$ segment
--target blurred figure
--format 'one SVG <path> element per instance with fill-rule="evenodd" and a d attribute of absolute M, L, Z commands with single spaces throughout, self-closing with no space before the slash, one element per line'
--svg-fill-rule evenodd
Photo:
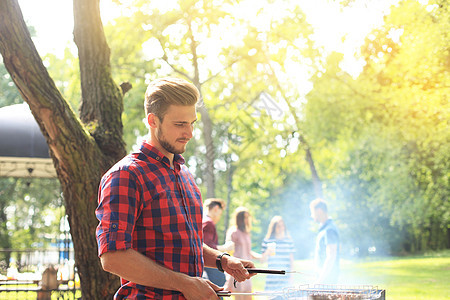
<path fill-rule="evenodd" d="M 216 225 L 220 220 L 223 211 L 226 205 L 222 199 L 214 198 L 210 198 L 205 200 L 204 204 L 205 210 L 204 208 L 205 215 L 202 222 L 204 243 L 210 247 L 214 249 L 218 249 L 224 251 L 229 250 L 222 248 L 218 248 L 218 237 L 216 229 Z M 217 269 L 213 268 L 205 267 L 204 272 L 206 273 L 206 277 L 212 282 L 219 286 L 223 286 L 225 283 L 225 274 Z"/>
<path fill-rule="evenodd" d="M 256 253 L 251 250 L 251 217 L 247 208 L 243 207 L 239 207 L 235 210 L 233 221 L 235 225 L 228 230 L 226 239 L 228 243 L 231 242 L 234 246 L 234 252 L 233 256 L 243 259 L 244 258 L 248 260 L 257 259 L 261 259 L 262 255 Z M 252 285 L 251 280 L 246 280 L 245 282 L 237 283 L 235 288 L 233 284 L 234 280 L 233 278 L 227 274 L 227 280 L 224 289 L 233 292 L 252 292 Z M 251 300 L 253 296 L 247 295 L 238 295 L 234 297 L 237 300 Z"/>
<path fill-rule="evenodd" d="M 311 217 L 321 225 L 316 239 L 315 256 L 315 261 L 318 273 L 317 283 L 326 284 L 337 284 L 339 273 L 339 233 L 337 228 L 332 220 L 328 215 L 327 203 L 322 199 L 318 198 L 311 202 L 310 205 Z"/>
<path fill-rule="evenodd" d="M 293 241 L 290 237 L 283 219 L 281 216 L 274 216 L 269 224 L 267 233 L 262 243 L 263 258 L 268 258 L 268 269 L 273 269 L 291 271 L 293 267 L 295 249 Z M 280 290 L 285 287 L 289 286 L 290 274 L 282 275 L 277 275 L 269 274 L 266 278 L 265 291 L 271 291 Z"/>

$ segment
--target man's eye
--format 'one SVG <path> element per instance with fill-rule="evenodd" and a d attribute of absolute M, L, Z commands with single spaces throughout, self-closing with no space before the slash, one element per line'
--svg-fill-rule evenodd
<path fill-rule="evenodd" d="M 193 127 L 194 125 L 194 123 L 191 124 L 187 123 L 175 123 L 174 125 L 177 127 Z"/>

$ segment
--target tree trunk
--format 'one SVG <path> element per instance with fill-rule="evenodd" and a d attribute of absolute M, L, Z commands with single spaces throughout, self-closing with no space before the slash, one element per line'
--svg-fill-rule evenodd
<path fill-rule="evenodd" d="M 105 37 L 100 16 L 99 0 L 74 0 L 74 40 L 78 48 L 82 100 L 81 98 L 80 118 L 95 139 L 102 152 L 115 160 L 121 159 L 125 154 L 125 144 L 122 137 L 123 131 L 121 117 L 123 111 L 122 90 L 116 85 L 111 76 L 110 55 L 110 50 Z"/>
<path fill-rule="evenodd" d="M 300 144 L 305 152 L 305 158 L 310 168 L 311 175 L 315 193 L 317 198 L 323 198 L 323 193 L 322 184 L 315 165 L 312 155 L 311 149 L 304 136 L 301 132 L 301 123 L 298 117 L 295 109 L 288 100 L 281 85 L 271 64 L 269 59 L 268 64 L 272 72 L 272 77 L 276 83 L 278 87 L 278 89 L 281 93 L 283 98 L 288 106 L 290 112 L 295 121 L 296 126 L 298 131 Z"/>
<path fill-rule="evenodd" d="M 305 158 L 310 168 L 313 184 L 315 193 L 317 198 L 321 198 L 323 197 L 322 184 L 317 172 L 315 165 L 309 145 L 305 140 L 301 133 L 299 138 L 302 146 L 303 146 L 305 153 Z"/>
<path fill-rule="evenodd" d="M 22 16 L 17 0 L 0 0 L 0 50 L 6 67 L 22 96 L 29 106 L 47 141 L 57 174 L 61 183 L 75 251 L 75 258 L 80 277 L 83 299 L 111 299 L 119 284 L 117 277 L 102 270 L 97 254 L 97 245 L 95 237 L 97 222 L 94 213 L 97 203 L 97 194 L 100 177 L 125 151 L 121 133 L 121 122 L 120 117 L 122 102 L 122 96 L 119 89 L 114 85 L 109 72 L 109 55 L 103 47 L 94 45 L 98 41 L 87 33 L 79 33 L 77 40 L 80 51 L 87 55 L 103 57 L 92 63 L 86 56 L 80 56 L 81 72 L 95 72 L 96 75 L 88 80 L 82 75 L 82 96 L 96 94 L 83 100 L 87 113 L 82 113 L 83 119 L 90 124 L 94 133 L 92 137 L 87 132 L 58 90 L 43 64 L 36 50 Z M 84 17 L 83 21 L 95 27 L 99 25 L 98 1 L 75 1 L 74 9 Z M 98 14 L 97 22 L 92 23 L 87 20 Z M 107 145 L 115 145 L 114 150 L 107 149 Z M 100 31 L 90 28 L 98 37 Z M 84 67 L 83 59 L 87 60 L 88 68 Z M 87 101 L 95 102 L 88 106 Z M 82 45 L 92 48 L 87 50 Z M 102 135 L 102 130 L 109 133 Z M 89 58 L 95 60 L 94 56 Z"/>
<path fill-rule="evenodd" d="M 206 148 L 206 160 L 205 158 L 206 163 L 204 177 L 206 179 L 206 183 L 207 191 L 206 198 L 215 198 L 215 179 L 214 168 L 215 152 L 215 148 L 212 133 L 213 124 L 207 109 L 204 105 L 200 105 L 199 111 L 202 117 L 203 129 L 203 135 Z"/>
<path fill-rule="evenodd" d="M 322 183 L 316 169 L 311 150 L 309 145 L 302 134 L 300 129 L 301 127 L 301 123 L 297 116 L 295 109 L 287 99 L 280 85 L 279 84 L 279 89 L 283 95 L 283 99 L 284 98 L 288 106 L 289 110 L 295 121 L 296 125 L 298 131 L 300 144 L 305 152 L 305 158 L 309 166 L 312 180 L 316 197 L 322 199 L 323 195 Z"/>
<path fill-rule="evenodd" d="M 203 124 L 203 131 L 202 131 L 206 148 L 205 171 L 204 176 L 206 183 L 207 191 L 206 198 L 215 198 L 215 175 L 214 171 L 215 149 L 214 142 L 212 134 L 213 130 L 213 123 L 210 116 L 207 108 L 203 98 L 202 90 L 199 73 L 198 57 L 197 52 L 197 43 L 194 36 L 191 25 L 191 20 L 188 20 L 189 32 L 191 40 L 190 46 L 193 57 L 192 61 L 194 69 L 194 77 L 192 80 L 194 85 L 199 89 L 200 95 L 199 111 L 202 117 L 201 119 Z"/>
<path fill-rule="evenodd" d="M 223 235 L 223 239 L 221 243 L 225 243 L 226 239 L 226 234 L 230 224 L 231 212 L 231 208 L 230 210 L 232 197 L 233 188 L 232 184 L 234 172 L 235 168 L 232 160 L 230 155 L 227 159 L 228 172 L 227 177 L 227 196 L 226 203 L 225 220 Z"/>

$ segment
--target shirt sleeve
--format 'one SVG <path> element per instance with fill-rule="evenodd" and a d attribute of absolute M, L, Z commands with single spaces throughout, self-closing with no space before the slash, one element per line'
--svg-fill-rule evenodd
<path fill-rule="evenodd" d="M 135 222 L 139 212 L 139 194 L 136 187 L 136 179 L 128 170 L 120 170 L 108 174 L 103 177 L 100 184 L 98 199 L 99 203 L 96 212 L 96 216 L 99 221 L 96 232 L 98 245 L 98 255 L 100 256 L 105 252 L 129 249 L 132 245 L 132 234 Z"/>
<path fill-rule="evenodd" d="M 327 230 L 326 232 L 326 236 L 325 243 L 326 245 L 337 244 L 339 239 L 338 234 L 335 230 Z"/>

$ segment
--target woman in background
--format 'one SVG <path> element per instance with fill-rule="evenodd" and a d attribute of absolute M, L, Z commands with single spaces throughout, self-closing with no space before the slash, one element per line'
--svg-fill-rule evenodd
<path fill-rule="evenodd" d="M 262 243 L 263 258 L 268 257 L 268 269 L 273 269 L 291 271 L 293 266 L 295 248 L 293 241 L 290 237 L 283 219 L 281 216 L 274 216 L 269 224 L 267 233 Z M 271 274 L 267 275 L 266 280 L 265 290 L 270 291 L 281 290 L 281 289 L 289 286 L 290 274 L 286 273 L 286 275 L 275 275 Z"/>
<path fill-rule="evenodd" d="M 261 259 L 261 255 L 252 251 L 251 248 L 251 236 L 250 232 L 251 228 L 251 217 L 249 211 L 244 207 L 238 207 L 235 211 L 233 220 L 235 225 L 228 230 L 226 239 L 228 243 L 232 243 L 234 246 L 234 251 L 233 256 L 250 260 L 255 259 Z M 227 274 L 227 280 L 224 287 L 225 290 L 233 292 L 252 292 L 252 286 L 251 279 L 241 283 L 237 283 L 235 288 L 233 284 L 234 279 Z M 234 297 L 237 300 L 251 300 L 253 296 L 246 296 L 239 295 Z"/>

